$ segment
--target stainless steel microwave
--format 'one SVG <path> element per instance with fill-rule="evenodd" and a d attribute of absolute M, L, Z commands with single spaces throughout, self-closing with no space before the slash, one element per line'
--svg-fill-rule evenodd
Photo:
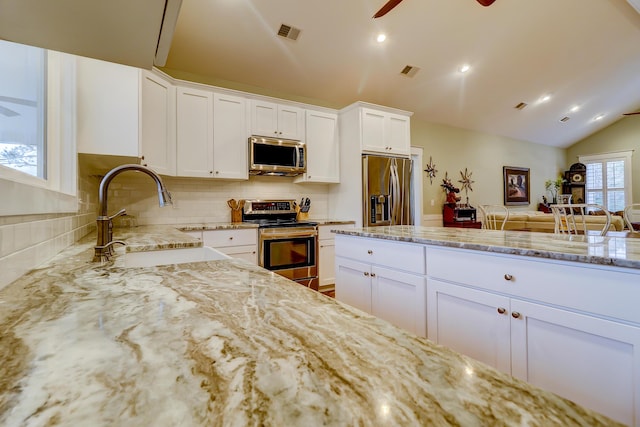
<path fill-rule="evenodd" d="M 252 175 L 270 175 L 293 176 L 299 175 L 306 172 L 306 148 L 304 143 L 299 141 L 255 136 L 249 137 L 249 173 Z"/>

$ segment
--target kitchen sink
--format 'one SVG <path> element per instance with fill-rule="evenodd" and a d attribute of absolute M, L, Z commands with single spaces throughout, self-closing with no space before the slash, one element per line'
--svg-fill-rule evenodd
<path fill-rule="evenodd" d="M 125 267 L 146 267 L 162 265 L 187 263 L 192 262 L 208 261 L 217 260 L 230 259 L 230 257 L 215 249 L 207 246 L 194 248 L 169 249 L 153 251 L 131 252 L 127 252 L 123 255 Z"/>

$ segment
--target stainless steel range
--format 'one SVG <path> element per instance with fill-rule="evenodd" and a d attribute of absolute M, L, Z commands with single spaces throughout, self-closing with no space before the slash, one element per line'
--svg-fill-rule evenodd
<path fill-rule="evenodd" d="M 259 224 L 259 265 L 265 268 L 315 290 L 319 288 L 317 261 L 317 223 L 296 220 L 295 200 L 245 200 L 242 216 L 242 221 Z"/>

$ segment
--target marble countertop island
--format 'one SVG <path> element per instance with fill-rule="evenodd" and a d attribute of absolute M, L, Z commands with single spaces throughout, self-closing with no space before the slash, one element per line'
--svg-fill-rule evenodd
<path fill-rule="evenodd" d="M 236 259 L 141 268 L 124 268 L 118 258 L 103 265 L 91 263 L 94 241 L 91 235 L 0 291 L 0 425 L 111 426 L 368 426 L 479 425 L 582 426 L 616 425 L 613 421 L 396 327 L 249 263 Z"/>
<path fill-rule="evenodd" d="M 561 235 L 550 233 L 453 228 L 399 225 L 401 226 L 385 226 L 336 230 L 335 233 L 339 234 L 448 247 L 476 250 L 495 253 L 527 256 L 567 261 L 640 269 L 640 239 L 591 235 Z"/>

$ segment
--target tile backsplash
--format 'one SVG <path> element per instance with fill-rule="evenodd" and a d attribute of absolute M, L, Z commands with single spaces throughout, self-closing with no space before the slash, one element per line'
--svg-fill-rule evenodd
<path fill-rule="evenodd" d="M 136 216 L 139 225 L 150 224 L 185 224 L 209 222 L 231 222 L 231 212 L 227 204 L 228 199 L 265 199 L 278 198 L 300 200 L 301 197 L 309 197 L 311 201 L 310 218 L 327 218 L 329 184 L 294 184 L 292 178 L 282 177 L 266 177 L 260 176 L 252 177 L 247 181 L 234 182 L 206 179 L 163 177 L 163 182 L 172 195 L 174 205 L 162 208 L 159 205 L 155 183 L 143 174 L 132 173 L 119 175 L 111 182 L 108 196 L 109 214 L 125 207 L 128 214 Z"/>

